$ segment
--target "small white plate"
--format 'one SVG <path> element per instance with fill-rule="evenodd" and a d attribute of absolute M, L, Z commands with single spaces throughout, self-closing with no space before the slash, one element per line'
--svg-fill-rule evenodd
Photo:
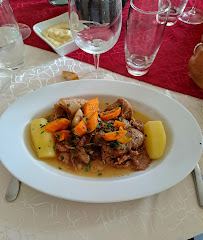
<path fill-rule="evenodd" d="M 21 181 L 31 187 L 47 194 L 61 198 L 85 202 L 117 202 L 141 198 L 158 193 L 173 186 L 190 174 L 200 159 L 202 152 L 202 134 L 200 128 L 195 119 L 182 105 L 165 95 L 146 87 L 120 81 L 100 80 L 79 80 L 60 83 L 45 87 L 28 94 L 18 100 L 7 109 L 0 119 L 0 155 L 2 162 L 11 173 Z M 167 144 L 164 156 L 160 159 L 152 162 L 149 168 L 144 171 L 135 172 L 125 176 L 110 178 L 90 178 L 73 175 L 62 171 L 53 167 L 38 159 L 30 146 L 29 125 L 32 120 L 41 117 L 45 113 L 52 108 L 55 103 L 61 98 L 66 97 L 84 97 L 89 99 L 98 96 L 100 101 L 114 101 L 119 97 L 123 97 L 130 101 L 134 109 L 145 113 L 153 120 L 161 120 L 165 128 L 167 139 Z"/>
<path fill-rule="evenodd" d="M 42 22 L 35 24 L 33 27 L 34 32 L 43 40 L 50 46 L 51 46 L 53 50 L 59 54 L 60 56 L 64 56 L 71 52 L 72 52 L 78 49 L 78 47 L 75 43 L 73 39 L 72 41 L 66 43 L 61 46 L 57 48 L 54 46 L 47 40 L 41 35 L 41 32 L 47 28 L 52 26 L 56 24 L 58 24 L 64 22 L 68 22 L 69 18 L 68 13 L 64 13 L 64 14 L 58 16 Z"/>

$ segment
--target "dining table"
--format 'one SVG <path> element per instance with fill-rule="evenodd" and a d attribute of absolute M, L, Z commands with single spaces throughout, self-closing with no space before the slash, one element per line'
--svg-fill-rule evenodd
<path fill-rule="evenodd" d="M 22 182 L 19 194 L 16 200 L 12 202 L 6 202 L 5 195 L 12 175 L 0 161 L 0 239 L 19 240 L 102 240 L 106 239 L 111 240 L 133 240 L 137 239 L 150 240 L 186 240 L 203 233 L 203 210 L 198 203 L 192 173 L 172 187 L 154 195 L 129 201 L 109 203 L 87 203 L 61 199 L 36 190 Z M 181 104 L 193 115 L 203 132 L 203 90 L 197 87 L 188 75 L 187 68 L 188 61 L 196 44 L 200 41 L 203 30 L 203 24 L 193 26 L 179 21 L 172 27 L 167 27 L 160 49 L 154 62 L 146 75 L 141 77 L 134 77 L 126 71 L 124 47 L 125 29 L 129 4 L 128 2 L 123 10 L 123 24 L 120 37 L 116 45 L 109 51 L 101 55 L 100 68 L 106 80 L 123 81 L 146 87 L 166 95 Z M 32 31 L 30 37 L 24 41 L 25 45 L 25 63 L 23 67 L 15 71 L 7 70 L 0 62 L 0 116 L 16 101 L 25 95 L 40 88 L 57 83 L 67 81 L 62 75 L 62 71 L 76 72 L 80 80 L 86 79 L 89 72 L 94 73 L 94 68 L 92 55 L 86 53 L 79 49 L 65 56 L 59 56 L 41 39 Z M 20 1 L 10 0 L 11 6 L 18 22 L 26 23 L 32 28 L 37 23 L 57 16 L 67 11 L 67 6 L 59 7 L 53 6 L 46 0 L 18 0 Z M 199 165 L 203 172 L 203 155 L 199 161 Z"/>

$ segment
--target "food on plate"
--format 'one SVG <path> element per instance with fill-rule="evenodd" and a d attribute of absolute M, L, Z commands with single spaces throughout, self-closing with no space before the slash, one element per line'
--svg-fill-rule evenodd
<path fill-rule="evenodd" d="M 121 175 L 136 171 L 144 170 L 149 167 L 152 159 L 156 159 L 162 156 L 165 148 L 166 140 L 164 141 L 165 133 L 161 122 L 155 121 L 151 121 L 145 116 L 143 122 L 135 119 L 136 115 L 128 101 L 124 98 L 120 98 L 115 102 L 111 104 L 99 102 L 98 98 L 88 100 L 80 98 L 61 98 L 54 106 L 52 110 L 52 114 L 47 116 L 48 122 L 43 122 L 43 133 L 39 135 L 39 127 L 38 130 L 38 138 L 42 141 L 47 139 L 43 138 L 43 134 L 51 134 L 52 138 L 55 138 L 55 144 L 52 148 L 55 152 L 57 157 L 54 161 L 60 163 L 59 168 L 66 166 L 69 171 L 79 175 L 100 176 L 110 176 L 109 172 L 114 172 L 114 177 L 116 174 Z M 35 139 L 35 144 L 38 143 L 39 139 Z M 31 125 L 35 124 L 33 120 Z M 46 142 L 42 145 L 48 145 Z M 38 157 L 41 158 L 38 153 Z"/>
<path fill-rule="evenodd" d="M 44 129 L 47 123 L 48 123 L 47 119 L 43 118 L 39 118 L 41 119 L 36 119 L 31 122 L 31 127 L 30 129 L 31 137 L 34 149 L 39 159 L 47 158 L 51 158 L 56 157 L 56 153 L 54 149 L 55 143 L 55 139 L 52 133 L 48 132 L 47 133 Z"/>
<path fill-rule="evenodd" d="M 73 38 L 72 37 L 69 24 L 67 23 L 61 23 L 54 25 L 46 29 L 41 32 L 41 35 L 50 42 L 53 46 L 57 48 L 66 43 L 72 41 Z"/>
<path fill-rule="evenodd" d="M 72 80 L 78 80 L 79 78 L 77 74 L 73 72 L 66 71 L 62 71 L 62 75 L 65 79 L 69 81 Z"/>
<path fill-rule="evenodd" d="M 166 136 L 165 131 L 163 125 L 161 121 L 148 121 L 144 126 L 144 132 L 146 137 L 145 139 L 145 143 L 146 149 L 148 154 L 151 159 L 157 159 L 163 156 L 166 144 Z"/>

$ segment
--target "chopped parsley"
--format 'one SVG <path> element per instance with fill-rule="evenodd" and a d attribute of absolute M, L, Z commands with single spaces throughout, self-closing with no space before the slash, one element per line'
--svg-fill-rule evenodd
<path fill-rule="evenodd" d="M 83 118 L 81 119 L 87 124 L 86 120 Z"/>
<path fill-rule="evenodd" d="M 40 133 L 43 134 L 45 132 L 43 131 Z"/>
<path fill-rule="evenodd" d="M 103 173 L 98 173 L 98 176 L 101 176 L 102 174 Z"/>
<path fill-rule="evenodd" d="M 63 168 L 59 167 L 60 170 Z"/>
<path fill-rule="evenodd" d="M 98 139 L 97 141 L 98 143 L 102 143 L 104 142 L 100 139 Z"/>
<path fill-rule="evenodd" d="M 56 146 L 54 144 L 53 148 L 55 152 L 56 150 Z"/>
<path fill-rule="evenodd" d="M 64 158 L 61 154 L 61 160 L 64 160 Z"/>
<path fill-rule="evenodd" d="M 85 170 L 85 172 L 89 171 L 91 164 L 91 162 L 89 162 Z"/>
<path fill-rule="evenodd" d="M 111 148 L 115 148 L 120 146 L 121 144 L 117 141 L 111 141 L 110 144 L 109 144 Z"/>
<path fill-rule="evenodd" d="M 147 137 L 147 134 L 145 134 L 145 137 Z"/>
<path fill-rule="evenodd" d="M 41 149 L 41 147 L 38 147 L 38 149 Z"/>
<path fill-rule="evenodd" d="M 72 145 L 73 143 L 73 141 L 70 137 L 68 140 L 69 145 Z"/>
<path fill-rule="evenodd" d="M 67 107 L 71 106 L 69 105 L 71 104 L 67 104 Z"/>
<path fill-rule="evenodd" d="M 123 106 L 119 105 L 115 107 L 117 108 L 115 109 L 119 109 L 118 108 Z"/>
<path fill-rule="evenodd" d="M 76 149 L 72 149 L 73 153 L 76 154 L 77 152 L 77 150 Z"/>
<path fill-rule="evenodd" d="M 113 127 L 113 124 L 112 123 L 108 123 L 108 127 L 111 128 Z"/>
<path fill-rule="evenodd" d="M 93 143 L 88 143 L 85 145 L 89 146 L 95 144 Z"/>

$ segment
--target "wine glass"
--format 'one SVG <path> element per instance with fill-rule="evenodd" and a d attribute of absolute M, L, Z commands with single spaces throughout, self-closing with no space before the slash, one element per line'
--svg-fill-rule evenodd
<path fill-rule="evenodd" d="M 69 0 L 69 15 L 71 32 L 77 46 L 81 49 L 87 53 L 93 54 L 94 58 L 95 71 L 97 80 L 99 78 L 98 73 L 99 62 L 99 58 L 100 54 L 106 52 L 112 48 L 116 43 L 119 37 L 121 29 L 122 21 L 122 1 L 120 0 Z"/>
<path fill-rule="evenodd" d="M 203 11 L 199 9 L 196 7 L 197 3 L 197 0 L 195 0 L 192 8 L 188 7 L 186 7 L 183 13 L 179 18 L 179 20 L 181 20 L 183 22 L 190 24 L 199 24 L 203 23 Z"/>

